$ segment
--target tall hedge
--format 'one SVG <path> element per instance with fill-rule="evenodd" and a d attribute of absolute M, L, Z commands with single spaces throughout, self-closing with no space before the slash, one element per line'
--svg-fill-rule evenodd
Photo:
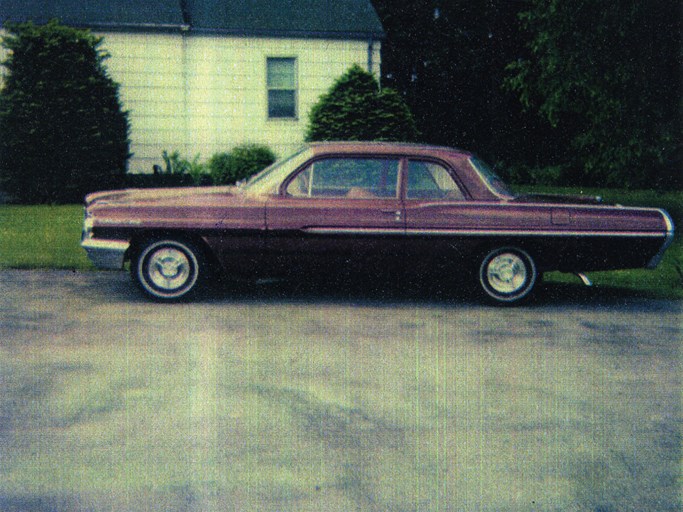
<path fill-rule="evenodd" d="M 380 89 L 379 84 L 371 74 L 365 71 L 359 65 L 354 65 L 336 81 L 327 93 L 323 95 L 310 112 L 306 140 L 311 141 L 351 140 L 392 141 L 416 141 L 418 134 L 412 114 L 401 96 L 392 89 Z"/>
<path fill-rule="evenodd" d="M 0 187 L 22 203 L 53 203 L 80 202 L 86 192 L 117 186 L 122 183 L 129 156 L 129 125 L 127 113 L 122 110 L 119 100 L 117 84 L 108 76 L 104 63 L 108 55 L 100 47 L 103 40 L 86 31 L 73 29 L 52 21 L 42 26 L 26 23 L 5 25 L 8 35 L 1 41 L 9 56 L 4 62 L 6 73 L 0 97 Z"/>

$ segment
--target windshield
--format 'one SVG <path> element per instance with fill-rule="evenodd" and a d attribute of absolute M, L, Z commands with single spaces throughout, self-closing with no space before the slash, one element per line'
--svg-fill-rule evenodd
<path fill-rule="evenodd" d="M 239 188 L 248 193 L 259 194 L 269 194 L 277 192 L 277 188 L 291 172 L 308 157 L 307 147 L 303 146 L 294 153 L 283 159 L 278 161 L 252 177 Z"/>
<path fill-rule="evenodd" d="M 470 163 L 486 184 L 491 191 L 498 195 L 505 196 L 514 197 L 514 194 L 503 181 L 487 164 L 475 157 L 470 158 Z"/>

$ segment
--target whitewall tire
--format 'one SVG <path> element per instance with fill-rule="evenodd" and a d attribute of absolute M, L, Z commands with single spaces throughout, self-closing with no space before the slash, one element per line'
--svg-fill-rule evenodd
<path fill-rule="evenodd" d="M 489 252 L 482 260 L 479 271 L 479 282 L 487 297 L 498 304 L 516 304 L 524 300 L 530 295 L 538 280 L 538 273 L 533 260 L 530 255 L 521 249 L 510 247 L 502 247 Z"/>
<path fill-rule="evenodd" d="M 131 272 L 134 279 L 145 293 L 158 300 L 171 301 L 181 299 L 195 292 L 199 285 L 203 280 L 207 268 L 201 251 L 192 244 L 184 241 L 169 239 L 150 241 L 143 245 L 131 265 Z"/>

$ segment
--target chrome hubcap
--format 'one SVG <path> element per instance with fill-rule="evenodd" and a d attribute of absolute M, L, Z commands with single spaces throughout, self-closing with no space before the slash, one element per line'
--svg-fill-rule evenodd
<path fill-rule="evenodd" d="M 517 255 L 510 253 L 505 253 L 497 256 L 491 260 L 487 266 L 487 279 L 489 284 L 496 292 L 506 294 L 514 293 L 522 289 L 527 281 L 527 268 L 522 259 Z"/>
<path fill-rule="evenodd" d="M 191 274 L 191 265 L 189 259 L 182 251 L 172 248 L 164 248 L 157 251 L 150 256 L 148 264 L 150 281 L 157 287 L 166 290 L 174 290 L 183 286 L 188 280 Z"/>

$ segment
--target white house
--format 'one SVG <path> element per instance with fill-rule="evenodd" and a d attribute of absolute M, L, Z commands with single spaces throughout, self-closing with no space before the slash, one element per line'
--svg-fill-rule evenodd
<path fill-rule="evenodd" d="M 120 94 L 124 109 L 130 110 L 132 153 L 130 172 L 149 172 L 153 164 L 160 163 L 162 150 L 178 151 L 189 159 L 200 153 L 202 160 L 242 143 L 264 143 L 281 156 L 303 142 L 310 108 L 341 74 L 357 63 L 379 78 L 382 26 L 369 0 L 87 0 L 6 0 L 0 9 L 0 21 L 45 23 L 53 17 L 70 26 L 88 28 L 105 39 L 102 47 L 112 55 L 106 62 L 111 77 L 121 85 Z"/>

